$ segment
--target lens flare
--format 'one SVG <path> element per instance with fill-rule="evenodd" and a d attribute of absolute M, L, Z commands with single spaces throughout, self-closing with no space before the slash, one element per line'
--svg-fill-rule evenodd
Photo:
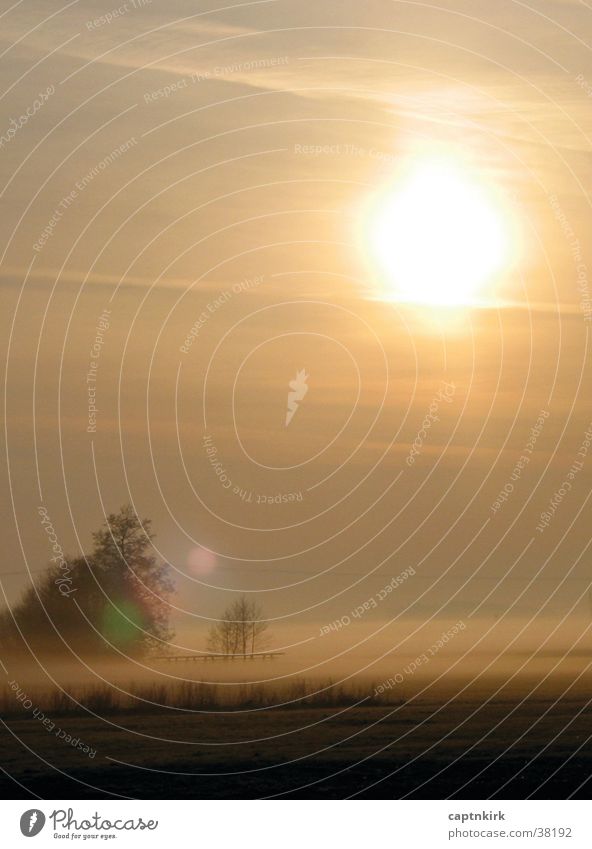
<path fill-rule="evenodd" d="M 209 575 L 215 570 L 217 563 L 217 559 L 215 554 L 209 550 L 200 546 L 191 549 L 187 557 L 187 563 L 188 571 L 193 574 L 199 576 Z"/>
<path fill-rule="evenodd" d="M 108 642 L 116 646 L 125 646 L 138 639 L 142 636 L 141 630 L 144 626 L 144 618 L 140 609 L 133 603 L 126 600 L 116 600 L 104 608 L 101 625 L 101 632 Z"/>

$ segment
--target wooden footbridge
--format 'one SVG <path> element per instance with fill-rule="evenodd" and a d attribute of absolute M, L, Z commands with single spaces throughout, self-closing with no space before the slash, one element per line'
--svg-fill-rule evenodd
<path fill-rule="evenodd" d="M 255 652 L 243 654 L 228 654 L 204 653 L 194 654 L 172 655 L 155 656 L 152 660 L 171 662 L 225 662 L 265 660 L 273 660 L 277 657 L 284 655 L 284 652 L 271 651 L 269 652 Z"/>

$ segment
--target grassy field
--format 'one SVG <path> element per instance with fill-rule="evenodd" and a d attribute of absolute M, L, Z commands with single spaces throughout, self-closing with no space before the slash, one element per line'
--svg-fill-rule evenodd
<path fill-rule="evenodd" d="M 248 798 L 273 797 L 342 798 L 354 795 L 369 798 L 527 798 L 588 797 L 592 764 L 588 742 L 592 715 L 583 691 L 556 699 L 546 693 L 523 700 L 516 695 L 490 700 L 475 692 L 449 701 L 408 695 L 404 700 L 371 698 L 371 684 L 328 689 L 309 698 L 310 682 L 298 681 L 281 691 L 246 685 L 231 695 L 213 685 L 178 684 L 174 686 L 138 685 L 132 699 L 108 687 L 80 688 L 75 694 L 85 709 L 60 694 L 27 692 L 32 708 L 15 703 L 14 693 L 4 692 L 1 703 L 4 727 L 0 747 L 3 797 L 80 798 L 108 797 L 141 798 Z M 286 697 L 296 700 L 288 707 L 271 707 Z"/>

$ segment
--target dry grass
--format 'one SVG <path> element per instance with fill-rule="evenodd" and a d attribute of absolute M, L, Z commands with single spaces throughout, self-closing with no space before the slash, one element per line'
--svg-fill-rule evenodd
<path fill-rule="evenodd" d="M 0 717 L 28 717 L 35 707 L 50 716 L 80 715 L 89 711 L 100 715 L 123 713 L 154 713 L 172 708 L 183 711 L 221 711 L 271 709 L 275 708 L 292 709 L 311 707 L 328 708 L 354 705 L 360 703 L 367 706 L 393 703 L 393 698 L 374 696 L 374 685 L 351 684 L 346 686 L 328 681 L 323 682 L 297 679 L 289 683 L 277 686 L 245 683 L 232 687 L 194 682 L 152 683 L 131 683 L 123 690 L 106 684 L 90 686 L 78 685 L 64 687 L 64 691 L 57 689 L 20 688 L 32 703 L 32 707 L 26 709 L 13 690 L 6 686 L 0 690 Z"/>

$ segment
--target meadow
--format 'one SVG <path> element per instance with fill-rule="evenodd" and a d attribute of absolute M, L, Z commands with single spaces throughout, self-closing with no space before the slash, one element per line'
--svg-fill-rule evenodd
<path fill-rule="evenodd" d="M 450 798 L 547 798 L 586 797 L 591 764 L 587 742 L 590 732 L 589 682 L 556 689 L 504 690 L 494 698 L 483 688 L 466 690 L 463 696 L 417 691 L 376 693 L 376 684 L 368 680 L 343 684 L 304 678 L 274 685 L 243 683 L 236 687 L 187 681 L 164 684 L 148 680 L 128 683 L 127 687 L 81 684 L 69 687 L 69 696 L 55 688 L 20 690 L 32 704 L 18 700 L 10 686 L 0 694 L 0 706 L 5 729 L 0 746 L 4 797 L 83 798 L 239 798 L 284 797 L 327 798 Z"/>

